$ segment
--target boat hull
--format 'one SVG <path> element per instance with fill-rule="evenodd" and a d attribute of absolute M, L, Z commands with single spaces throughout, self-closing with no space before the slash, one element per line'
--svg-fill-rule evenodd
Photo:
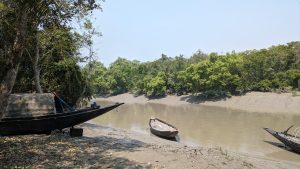
<path fill-rule="evenodd" d="M 3 119 L 0 123 L 0 135 L 4 136 L 9 135 L 15 135 L 34 134 L 49 133 L 54 130 L 58 129 L 59 130 L 77 125 L 92 119 L 105 113 L 123 104 L 124 103 L 118 103 L 116 104 L 100 108 L 91 109 L 91 108 L 81 110 L 73 112 L 64 113 L 53 115 L 49 115 L 37 117 L 21 118 L 15 118 Z"/>
<path fill-rule="evenodd" d="M 289 136 L 295 137 L 293 136 L 282 132 L 278 132 L 268 128 L 264 128 L 265 130 L 280 141 L 285 145 L 295 152 L 298 153 L 300 153 L 300 144 L 292 141 L 286 138 Z"/>
<path fill-rule="evenodd" d="M 178 129 L 176 127 L 161 120 L 156 118 L 151 118 L 149 122 L 150 129 L 151 133 L 157 136 L 162 138 L 171 139 L 175 138 L 178 134 Z M 157 121 L 163 124 L 167 125 L 173 129 L 172 131 L 164 130 L 160 130 L 156 129 L 152 126 L 152 122 L 155 122 L 153 121 Z"/>
<path fill-rule="evenodd" d="M 152 128 L 150 128 L 151 133 L 159 137 L 166 138 L 166 139 L 170 139 L 175 138 L 178 133 L 178 131 L 172 132 L 166 131 L 162 131 L 156 130 Z"/>

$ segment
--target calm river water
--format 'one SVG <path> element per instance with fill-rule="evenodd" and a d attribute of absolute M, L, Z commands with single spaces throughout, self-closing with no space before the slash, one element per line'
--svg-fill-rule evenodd
<path fill-rule="evenodd" d="M 293 124 L 300 127 L 300 115 L 276 114 L 265 113 L 245 112 L 221 108 L 196 105 L 170 106 L 148 103 L 146 104 L 126 104 L 93 120 L 96 123 L 107 126 L 126 129 L 142 133 L 150 134 L 148 122 L 150 117 L 157 117 L 172 124 L 178 128 L 179 132 L 180 142 L 190 145 L 196 145 L 210 147 L 221 147 L 226 150 L 270 157 L 300 163 L 300 155 L 284 150 L 281 148 L 273 145 L 272 143 L 280 143 L 278 141 L 265 131 L 262 128 L 267 127 L 277 130 L 282 131 Z M 109 103 L 101 102 L 100 105 L 110 104 Z"/>

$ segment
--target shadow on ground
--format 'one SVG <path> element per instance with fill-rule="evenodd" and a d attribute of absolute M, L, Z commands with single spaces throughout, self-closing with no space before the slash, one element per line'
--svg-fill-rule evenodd
<path fill-rule="evenodd" d="M 128 159 L 116 156 L 115 153 L 122 151 L 123 152 L 139 151 L 138 148 L 144 146 L 144 143 L 137 140 L 126 139 L 126 141 L 110 137 L 104 136 L 93 138 L 86 137 L 72 138 L 64 134 L 44 135 L 18 136 L 12 137 L 0 137 L 0 164 L 1 168 L 14 168 L 18 167 L 25 168 L 152 168 L 149 165 L 128 160 Z"/>
<path fill-rule="evenodd" d="M 181 101 L 185 101 L 190 103 L 193 104 L 198 104 L 203 103 L 207 101 L 214 101 L 227 100 L 225 99 L 230 98 L 226 96 L 214 98 L 207 98 L 201 95 L 187 95 L 189 96 L 184 96 L 180 98 Z"/>
<path fill-rule="evenodd" d="M 190 103 L 193 104 L 197 104 L 202 103 L 208 101 L 216 101 L 225 100 L 231 97 L 225 96 L 221 96 L 208 98 L 201 94 L 196 94 L 198 95 L 193 95 L 181 96 L 180 99 L 181 101 L 185 101 Z M 157 100 L 162 99 L 167 97 L 165 96 L 147 96 L 148 100 Z"/>
<path fill-rule="evenodd" d="M 279 143 L 268 141 L 263 141 L 277 147 L 286 151 L 289 151 L 297 154 L 299 154 L 293 151 L 288 147 L 281 143 Z"/>
<path fill-rule="evenodd" d="M 215 102 L 217 101 L 226 100 L 232 97 L 231 96 L 231 95 L 226 94 L 216 95 L 218 96 L 214 95 L 210 95 L 203 93 L 199 93 L 194 95 L 189 95 L 181 97 L 180 100 L 183 101 L 190 102 L 188 103 L 194 104 L 198 104 L 203 103 L 207 101 L 211 101 Z M 240 92 L 242 93 L 233 93 L 234 96 L 242 96 L 246 94 L 245 92 Z"/>

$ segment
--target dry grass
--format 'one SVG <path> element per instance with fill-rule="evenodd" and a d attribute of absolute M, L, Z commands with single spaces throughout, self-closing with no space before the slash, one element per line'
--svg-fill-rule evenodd
<path fill-rule="evenodd" d="M 113 138 L 104 137 L 94 138 L 80 137 L 82 138 L 72 138 L 63 134 L 55 134 L 47 136 L 45 135 L 6 137 L 0 137 L 0 164 L 1 168 L 121 168 L 151 168 L 146 164 L 140 164 L 129 160 L 125 158 L 114 157 L 112 153 L 120 151 L 139 151 L 135 150 L 143 144 L 136 140 L 132 140 L 131 144 L 125 144 L 120 140 Z"/>

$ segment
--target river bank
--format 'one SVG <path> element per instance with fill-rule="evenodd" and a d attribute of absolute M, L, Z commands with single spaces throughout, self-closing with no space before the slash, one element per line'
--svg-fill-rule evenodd
<path fill-rule="evenodd" d="M 300 167 L 300 165 L 283 161 L 276 161 L 271 159 L 247 155 L 248 154 L 237 154 L 232 152 L 228 152 L 217 147 L 210 148 L 204 147 L 193 147 L 178 143 L 161 139 L 151 136 L 126 130 L 101 126 L 90 123 L 86 123 L 80 126 L 84 128 L 84 137 L 72 138 L 65 134 L 57 133 L 50 135 L 38 135 L 5 137 L 0 137 L 0 165 L 4 168 L 14 168 L 18 167 L 29 168 L 287 168 L 291 169 Z"/>
<path fill-rule="evenodd" d="M 158 112 L 162 109 L 167 112 L 178 114 L 184 112 L 196 112 L 187 116 L 178 116 L 178 121 L 173 121 L 180 129 L 180 135 L 183 140 L 190 130 L 204 135 L 201 139 L 201 144 L 193 145 L 165 140 L 156 137 L 149 134 L 149 129 L 145 132 L 141 132 L 129 130 L 119 129 L 123 127 L 107 127 L 95 124 L 96 120 L 91 122 L 82 124 L 81 127 L 84 128 L 84 137 L 72 138 L 66 134 L 58 133 L 54 133 L 51 135 L 36 135 L 5 137 L 0 137 L 0 168 L 276 168 L 290 168 L 288 169 L 300 168 L 300 165 L 298 156 L 284 156 L 287 158 L 281 158 L 281 151 L 287 151 L 276 147 L 276 151 L 266 151 L 265 155 L 261 155 L 245 151 L 241 152 L 232 150 L 226 146 L 220 146 L 211 141 L 218 140 L 230 144 L 240 144 L 244 148 L 248 147 L 246 140 L 251 142 L 250 146 L 253 151 L 257 151 L 255 143 L 266 143 L 262 146 L 274 146 L 263 141 L 270 141 L 276 143 L 268 134 L 261 130 L 262 126 L 269 126 L 266 122 L 256 123 L 257 119 L 253 118 L 249 115 L 257 116 L 261 119 L 266 119 L 278 129 L 284 128 L 284 126 L 277 126 L 276 123 L 281 124 L 287 121 L 294 122 L 288 118 L 295 119 L 293 115 L 298 113 L 299 101 L 299 97 L 294 97 L 290 94 L 261 93 L 253 92 L 242 96 L 235 96 L 226 100 L 210 101 L 202 101 L 192 96 L 168 96 L 164 98 L 156 99 L 149 99 L 143 96 L 135 97 L 130 94 L 126 94 L 104 98 L 98 98 L 97 100 L 112 102 L 125 102 L 124 107 L 120 108 L 115 117 L 103 115 L 99 118 L 112 123 L 117 119 L 134 118 L 128 114 L 138 112 L 144 114 L 144 119 L 139 114 L 137 121 L 143 124 L 147 124 L 148 117 L 152 112 Z M 239 109 L 239 105 L 244 111 L 266 112 L 272 114 L 238 113 L 221 111 L 214 108 L 210 109 L 210 106 L 223 107 L 231 109 Z M 129 124 L 134 127 L 134 123 L 122 120 L 115 123 L 118 124 Z M 196 105 L 206 105 L 209 109 L 202 109 Z M 175 106 L 179 106 L 184 109 L 188 107 L 190 109 L 175 111 L 180 108 Z M 206 138 L 211 138 L 207 141 L 214 144 L 205 144 Z M 287 118 L 280 113 L 290 114 Z M 199 131 L 192 127 L 195 123 Z M 250 133 L 250 138 L 242 133 Z M 154 102 L 156 106 L 149 106 Z M 185 128 L 181 126 L 192 125 Z M 215 124 L 220 127 L 215 129 Z M 265 133 L 268 138 L 263 138 Z M 162 114 L 167 117 L 168 113 Z M 195 116 L 200 113 L 201 117 Z M 232 122 L 227 120 L 233 118 Z M 246 118 L 241 115 L 246 114 Z M 269 118 L 264 118 L 265 114 Z M 240 123 L 242 127 L 237 127 Z M 113 115 L 114 111 L 109 113 Z M 106 124 L 101 122 L 97 124 Z M 192 104 L 195 106 L 187 106 Z M 233 133 L 240 133 L 236 135 Z"/>
<path fill-rule="evenodd" d="M 295 96 L 291 93 L 285 93 L 277 94 L 279 93 L 261 92 L 249 92 L 244 95 L 238 96 L 234 96 L 227 98 L 216 100 L 202 100 L 195 96 L 191 95 L 185 95 L 179 96 L 169 95 L 165 97 L 159 98 L 150 99 L 142 95 L 136 97 L 132 94 L 127 93 L 114 96 L 106 97 L 100 97 L 95 99 L 98 101 L 123 102 L 126 104 L 132 104 L 136 103 L 141 104 L 151 103 L 155 103 L 173 106 L 187 105 L 192 104 L 196 105 L 213 106 L 231 109 L 247 111 L 251 112 L 268 113 L 281 113 L 300 114 L 299 108 L 300 106 L 300 96 Z"/>

